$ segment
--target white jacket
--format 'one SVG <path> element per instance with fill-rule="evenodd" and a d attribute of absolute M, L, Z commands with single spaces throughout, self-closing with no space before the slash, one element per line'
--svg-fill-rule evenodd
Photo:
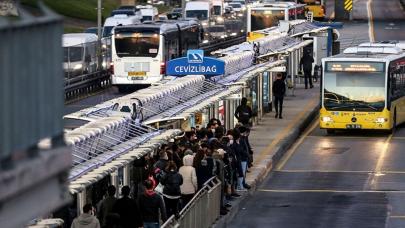
<path fill-rule="evenodd" d="M 193 162 L 194 156 L 190 155 L 186 155 L 183 159 L 183 163 L 184 165 L 179 169 L 179 173 L 182 175 L 183 179 L 183 183 L 180 187 L 181 190 L 181 194 L 192 194 L 196 193 L 198 187 L 197 186 L 197 178 L 195 168 L 192 166 Z"/>

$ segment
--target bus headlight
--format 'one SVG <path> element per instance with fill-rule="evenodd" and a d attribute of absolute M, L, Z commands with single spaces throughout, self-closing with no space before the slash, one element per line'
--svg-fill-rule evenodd
<path fill-rule="evenodd" d="M 382 117 L 378 117 L 376 120 L 377 123 L 383 123 L 387 120 L 386 119 Z"/>
<path fill-rule="evenodd" d="M 322 116 L 322 121 L 325 122 L 332 122 L 332 118 L 328 116 L 324 116 L 323 118 Z"/>
<path fill-rule="evenodd" d="M 74 70 L 77 70 L 82 69 L 83 65 L 82 67 L 82 64 L 78 64 L 74 66 Z"/>

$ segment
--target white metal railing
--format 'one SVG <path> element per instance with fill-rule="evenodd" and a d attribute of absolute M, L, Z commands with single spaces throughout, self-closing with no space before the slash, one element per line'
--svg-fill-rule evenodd
<path fill-rule="evenodd" d="M 173 228 L 177 227 L 184 228 L 207 228 L 211 226 L 220 216 L 220 212 L 221 192 L 222 190 L 221 185 L 221 181 L 215 176 L 208 180 L 203 186 L 195 195 L 192 199 L 180 212 L 178 219 L 173 215 L 160 227 L 165 228 Z"/>

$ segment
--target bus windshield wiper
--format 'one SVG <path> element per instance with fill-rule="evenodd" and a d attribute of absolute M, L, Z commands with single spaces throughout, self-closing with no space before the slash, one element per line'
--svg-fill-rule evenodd
<path fill-rule="evenodd" d="M 375 111 L 379 110 L 375 107 L 366 102 L 362 101 L 351 101 L 349 102 L 355 106 L 357 105 L 362 106 L 363 106 L 373 109 Z"/>
<path fill-rule="evenodd" d="M 328 107 L 328 109 L 333 110 L 341 108 L 352 108 L 355 106 L 352 104 L 347 104 L 343 105 L 339 105 L 331 107 Z"/>

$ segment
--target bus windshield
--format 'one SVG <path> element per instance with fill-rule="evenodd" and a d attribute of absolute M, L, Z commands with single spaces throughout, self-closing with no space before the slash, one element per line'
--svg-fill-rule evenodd
<path fill-rule="evenodd" d="M 186 17 L 189 18 L 197 18 L 199 20 L 207 20 L 208 16 L 208 11 L 206 10 L 187 10 L 186 13 Z"/>
<path fill-rule="evenodd" d="M 103 32 L 102 37 L 109 37 L 113 34 L 111 33 L 113 28 L 115 27 L 113 26 L 104 26 L 103 28 Z"/>
<path fill-rule="evenodd" d="M 382 111 L 385 106 L 385 99 L 386 95 L 385 84 L 385 76 L 384 63 L 336 62 L 326 62 L 327 69 L 325 69 L 324 78 L 324 96 L 323 100 L 324 106 L 327 110 L 334 111 Z"/>
<path fill-rule="evenodd" d="M 75 62 L 82 61 L 83 51 L 83 47 L 79 46 L 75 46 L 77 47 L 64 47 L 64 62 Z"/>
<path fill-rule="evenodd" d="M 116 52 L 118 57 L 156 57 L 158 53 L 159 47 L 159 35 L 158 30 L 146 30 L 140 31 L 133 30 L 129 31 L 117 31 L 114 38 Z"/>
<path fill-rule="evenodd" d="M 277 26 L 280 20 L 284 20 L 285 19 L 285 15 L 284 10 L 252 10 L 251 13 L 251 31 L 255 31 L 264 29 L 269 28 L 275 26 Z"/>
<path fill-rule="evenodd" d="M 213 15 L 219 15 L 220 17 L 221 13 L 221 6 L 217 5 L 215 6 L 213 6 Z"/>

